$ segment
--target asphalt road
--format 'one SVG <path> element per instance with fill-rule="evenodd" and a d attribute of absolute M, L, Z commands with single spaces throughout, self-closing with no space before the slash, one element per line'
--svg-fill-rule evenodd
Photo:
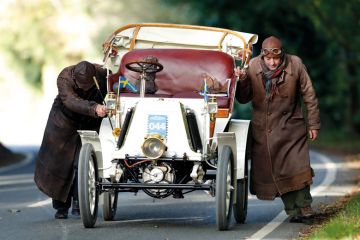
<path fill-rule="evenodd" d="M 221 232 L 217 230 L 215 219 L 215 199 L 200 190 L 186 195 L 184 199 L 177 199 L 169 198 L 161 200 L 153 199 L 141 192 L 136 196 L 130 193 L 119 193 L 118 208 L 115 221 L 104 222 L 102 218 L 101 206 L 95 229 L 85 229 L 80 218 L 71 216 L 65 220 L 55 220 L 50 199 L 38 190 L 33 182 L 34 160 L 38 147 L 18 147 L 11 150 L 28 153 L 28 158 L 22 163 L 0 169 L 0 240 L 14 239 L 18 240 L 35 239 L 39 240 L 46 239 L 138 239 L 223 239 L 290 239 L 297 238 L 298 234 L 306 225 L 289 223 L 282 206 L 281 200 L 269 201 L 261 201 L 249 195 L 248 217 L 245 224 L 236 225 L 234 220 L 230 230 Z M 350 192 L 353 186 L 353 179 L 356 173 L 354 170 L 346 168 L 344 164 L 338 159 L 315 152 L 311 152 L 311 162 L 316 174 L 312 188 L 312 193 L 315 207 L 319 204 L 333 201 L 338 197 Z"/>

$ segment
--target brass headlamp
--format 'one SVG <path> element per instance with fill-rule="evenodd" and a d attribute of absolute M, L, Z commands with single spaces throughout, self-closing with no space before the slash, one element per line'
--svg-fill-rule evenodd
<path fill-rule="evenodd" d="M 147 157 L 151 159 L 157 159 L 161 157 L 165 151 L 166 149 L 166 147 L 164 139 L 160 134 L 150 134 L 146 136 L 144 141 L 141 147 L 143 154 Z"/>

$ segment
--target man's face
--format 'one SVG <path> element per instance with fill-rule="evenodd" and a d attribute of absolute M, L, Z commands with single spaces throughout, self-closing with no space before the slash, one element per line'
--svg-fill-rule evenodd
<path fill-rule="evenodd" d="M 281 60 L 279 56 L 274 57 L 272 56 L 264 56 L 264 60 L 265 64 L 270 70 L 274 70 L 281 64 Z"/>

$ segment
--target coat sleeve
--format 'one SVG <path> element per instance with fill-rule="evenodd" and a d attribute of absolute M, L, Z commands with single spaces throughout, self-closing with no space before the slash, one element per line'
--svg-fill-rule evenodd
<path fill-rule="evenodd" d="M 308 128 L 310 129 L 314 129 L 319 130 L 321 126 L 320 119 L 319 106 L 315 91 L 313 87 L 312 82 L 308 74 L 305 66 L 299 58 L 298 67 L 299 71 L 300 85 L 301 93 L 303 97 L 304 104 L 306 108 L 307 112 L 307 120 Z"/>
<path fill-rule="evenodd" d="M 241 103 L 247 103 L 252 100 L 253 96 L 253 92 L 252 87 L 250 73 L 253 68 L 254 61 L 252 59 L 249 64 L 249 68 L 246 71 L 247 74 L 245 79 L 241 80 L 240 78 L 237 84 L 236 92 L 235 96 L 237 100 Z"/>
<path fill-rule="evenodd" d="M 93 117 L 97 117 L 95 109 L 97 104 L 95 101 L 91 101 L 84 99 L 81 98 L 76 94 L 75 89 L 75 84 L 71 77 L 70 71 L 68 69 L 64 69 L 60 74 L 57 79 L 58 94 L 65 107 L 72 111 L 76 113 Z"/>
<path fill-rule="evenodd" d="M 251 81 L 249 77 L 245 77 L 247 78 L 243 80 L 239 80 L 237 85 L 236 92 L 236 99 L 241 103 L 246 103 L 252 100 L 252 92 Z"/>

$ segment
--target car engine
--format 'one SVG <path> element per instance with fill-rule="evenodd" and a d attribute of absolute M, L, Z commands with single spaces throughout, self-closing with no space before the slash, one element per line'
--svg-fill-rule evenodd
<path fill-rule="evenodd" d="M 156 184 L 156 183 L 161 184 L 170 184 L 174 183 L 175 179 L 175 176 L 174 171 L 169 164 L 163 162 L 158 165 L 155 165 L 151 164 L 146 166 L 143 170 L 142 177 L 145 184 L 147 183 Z M 169 189 L 143 189 L 145 193 L 146 193 L 150 196 L 156 198 L 164 198 L 172 194 L 173 190 Z"/>

